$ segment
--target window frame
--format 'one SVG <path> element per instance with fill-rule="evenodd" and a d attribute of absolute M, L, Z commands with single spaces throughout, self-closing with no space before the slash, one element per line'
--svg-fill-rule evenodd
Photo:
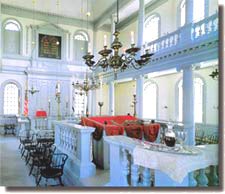
<path fill-rule="evenodd" d="M 4 95 L 5 87 L 6 85 L 11 83 L 16 85 L 18 89 L 19 93 L 18 95 L 19 95 L 18 101 L 19 105 L 18 115 L 19 114 L 23 113 L 22 112 L 23 102 L 24 104 L 23 100 L 25 99 L 22 98 L 24 95 L 21 84 L 15 80 L 11 79 L 10 80 L 6 80 L 6 81 L 2 83 L 0 89 L 1 89 L 0 94 L 0 114 L 3 115 L 4 115 Z"/>
<path fill-rule="evenodd" d="M 23 27 L 22 25 L 17 19 L 13 18 L 6 18 L 2 23 L 2 30 L 1 34 L 2 40 L 6 39 L 5 38 L 4 35 L 6 30 L 5 29 L 5 28 L 8 23 L 15 23 L 17 26 L 18 24 L 18 26 L 20 30 L 18 32 L 20 33 L 19 36 L 20 37 L 19 42 L 19 53 L 17 54 L 5 53 L 4 50 L 4 41 L 3 40 L 2 42 L 2 52 L 3 56 L 7 56 L 16 55 L 16 56 L 24 54 L 23 53 Z"/>
<path fill-rule="evenodd" d="M 73 60 L 75 61 L 79 61 L 81 60 L 76 60 L 75 57 L 76 46 L 75 41 L 78 40 L 74 38 L 78 35 L 79 35 L 83 36 L 85 39 L 86 42 L 87 40 L 87 52 L 88 50 L 88 46 L 90 42 L 90 38 L 88 32 L 87 32 L 83 30 L 78 30 L 74 33 L 73 38 Z"/>
<path fill-rule="evenodd" d="M 203 83 L 202 88 L 203 92 L 202 90 L 202 122 L 199 124 L 205 124 L 206 122 L 206 100 L 207 88 L 205 79 L 201 76 L 197 74 L 195 74 L 194 77 L 194 79 L 198 78 L 201 79 L 202 83 Z M 175 85 L 175 113 L 176 121 L 179 122 L 184 122 L 182 121 L 183 119 L 180 121 L 178 120 L 179 116 L 179 85 L 180 81 L 183 81 L 183 77 L 179 78 L 181 79 L 178 79 Z M 199 122 L 194 122 L 197 123 Z"/>
<path fill-rule="evenodd" d="M 147 22 L 148 22 L 155 17 L 158 17 L 159 18 L 158 25 L 158 38 L 157 38 L 154 40 L 149 41 L 151 42 L 156 40 L 161 37 L 161 17 L 159 13 L 153 13 L 147 16 L 146 17 L 144 23 L 144 35 L 143 40 L 144 38 L 143 42 L 146 43 L 148 43 L 148 41 L 146 41 L 145 36 L 145 31 L 146 27 L 145 26 Z"/>

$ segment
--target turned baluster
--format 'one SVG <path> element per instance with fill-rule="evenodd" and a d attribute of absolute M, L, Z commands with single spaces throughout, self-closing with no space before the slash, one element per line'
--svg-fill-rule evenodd
<path fill-rule="evenodd" d="M 217 166 L 210 166 L 210 177 L 209 175 L 210 180 L 210 184 L 213 186 L 215 186 L 219 185 L 219 179 L 217 173 Z"/>
<path fill-rule="evenodd" d="M 143 173 L 143 186 L 147 187 L 151 185 L 151 176 L 150 169 L 148 168 L 144 168 Z"/>
<path fill-rule="evenodd" d="M 128 183 L 129 167 L 128 155 L 128 151 L 127 150 L 123 148 L 122 151 L 122 168 L 123 180 L 123 184 L 124 186 L 128 186 L 129 185 Z"/>
<path fill-rule="evenodd" d="M 196 36 L 196 26 L 194 24 L 193 29 L 193 37 L 195 40 Z"/>
<path fill-rule="evenodd" d="M 202 34 L 202 25 L 200 25 L 199 28 L 199 36 L 203 35 Z"/>
<path fill-rule="evenodd" d="M 134 187 L 138 186 L 139 174 L 139 166 L 134 164 L 133 160 L 133 156 L 131 159 L 131 164 L 132 162 L 131 167 L 131 186 L 135 186 Z M 130 156 L 132 156 L 132 152 L 130 152 Z"/>
<path fill-rule="evenodd" d="M 211 23 L 211 32 L 214 32 L 215 31 L 215 27 L 214 22 L 216 20 L 212 20 Z"/>
<path fill-rule="evenodd" d="M 196 187 L 197 186 L 197 182 L 194 177 L 194 173 L 192 171 L 191 174 L 190 172 L 188 176 L 189 182 L 189 186 L 192 187 Z"/>
<path fill-rule="evenodd" d="M 206 23 L 205 23 L 204 27 L 205 25 L 205 34 L 207 35 L 209 32 L 209 26 L 208 28 L 209 24 L 208 22 Z"/>
<path fill-rule="evenodd" d="M 208 179 L 205 173 L 205 169 L 200 169 L 199 174 L 196 178 L 198 182 L 198 186 L 203 187 L 207 187 L 208 185 Z"/>

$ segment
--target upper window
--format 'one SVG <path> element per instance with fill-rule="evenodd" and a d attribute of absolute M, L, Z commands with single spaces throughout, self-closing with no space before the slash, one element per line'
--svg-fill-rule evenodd
<path fill-rule="evenodd" d="M 20 54 L 20 48 L 21 44 L 20 40 L 21 34 L 21 28 L 18 22 L 14 20 L 7 20 L 5 24 L 4 23 L 3 34 L 4 38 L 3 39 L 3 52 L 7 54 Z"/>
<path fill-rule="evenodd" d="M 4 114 L 19 114 L 19 89 L 16 84 L 12 83 L 10 83 L 6 85 L 4 89 L 4 108 L 3 110 Z"/>
<path fill-rule="evenodd" d="M 187 1 L 183 0 L 182 1 L 180 4 L 180 8 L 179 6 L 180 12 L 180 26 L 183 26 L 185 24 L 186 16 L 186 2 Z"/>
<path fill-rule="evenodd" d="M 195 118 L 194 118 L 196 123 L 202 123 L 203 121 L 203 86 L 204 84 L 202 79 L 200 78 L 195 78 L 194 81 L 194 106 Z M 183 119 L 183 81 L 181 80 L 178 85 L 178 121 L 182 121 Z"/>
<path fill-rule="evenodd" d="M 196 22 L 197 22 L 203 19 L 205 15 L 205 0 L 194 0 L 193 3 L 193 21 Z M 179 21 L 179 25 L 182 26 L 185 24 L 186 20 L 186 0 L 182 0 L 180 4 L 179 5 L 179 18 L 180 16 Z M 199 10 L 200 9 L 202 10 Z"/>
<path fill-rule="evenodd" d="M 160 19 L 159 15 L 155 14 L 150 16 L 146 19 L 144 26 L 144 42 L 150 42 L 157 39 L 158 37 L 159 39 L 160 31 Z"/>
<path fill-rule="evenodd" d="M 87 54 L 88 50 L 88 38 L 87 34 L 83 32 L 79 32 L 74 35 L 74 59 L 77 61 L 82 61 L 82 57 Z"/>
<path fill-rule="evenodd" d="M 147 81 L 144 85 L 143 105 L 143 117 L 146 118 L 150 118 L 155 119 L 157 116 L 157 87 L 156 83 L 155 83 L 151 81 Z"/>

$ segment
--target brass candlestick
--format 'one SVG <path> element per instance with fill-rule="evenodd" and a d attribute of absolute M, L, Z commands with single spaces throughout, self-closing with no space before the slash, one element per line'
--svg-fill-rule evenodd
<path fill-rule="evenodd" d="M 102 107 L 104 103 L 102 102 L 98 102 L 99 108 L 100 108 L 100 112 L 99 115 L 101 116 L 102 111 Z"/>
<path fill-rule="evenodd" d="M 56 93 L 57 107 L 57 120 L 61 120 L 60 106 L 61 101 L 60 92 L 58 92 Z"/>

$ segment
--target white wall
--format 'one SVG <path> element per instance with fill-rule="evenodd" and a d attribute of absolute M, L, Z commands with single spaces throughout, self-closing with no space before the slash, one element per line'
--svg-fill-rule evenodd
<path fill-rule="evenodd" d="M 182 72 L 178 73 L 150 78 L 152 80 L 157 84 L 158 88 L 158 119 L 167 120 L 171 119 L 176 121 L 177 107 L 177 100 L 178 96 L 176 96 L 176 84 L 182 77 Z M 205 114 L 205 122 L 208 124 L 218 124 L 218 112 L 217 108 L 218 104 L 218 81 L 212 79 L 209 75 L 214 69 L 213 67 L 210 67 L 194 71 L 194 74 L 202 78 L 205 84 L 205 92 L 204 96 L 205 100 L 205 112 L 202 114 Z M 116 115 L 131 113 L 132 114 L 134 110 L 130 107 L 132 100 L 132 96 L 135 90 L 133 89 L 135 85 L 135 81 L 129 81 L 131 82 L 117 83 L 115 87 L 115 111 Z M 104 95 L 108 95 L 105 92 Z"/>

